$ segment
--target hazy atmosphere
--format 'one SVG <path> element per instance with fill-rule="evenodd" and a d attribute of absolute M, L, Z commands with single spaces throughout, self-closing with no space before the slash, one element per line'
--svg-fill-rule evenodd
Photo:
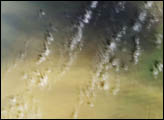
<path fill-rule="evenodd" d="M 7 1 L 1 2 L 1 118 L 18 118 L 22 119 L 33 118 L 38 118 L 42 119 L 49 118 L 91 118 L 118 118 L 122 119 L 131 118 L 146 119 L 159 118 L 163 118 L 163 2 L 161 1 L 85 1 Z"/>

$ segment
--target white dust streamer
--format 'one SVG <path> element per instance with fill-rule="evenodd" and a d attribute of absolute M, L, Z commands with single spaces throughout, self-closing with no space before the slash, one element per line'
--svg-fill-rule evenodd
<path fill-rule="evenodd" d="M 110 88 L 108 79 L 109 75 L 108 76 L 108 71 L 111 67 L 111 64 L 109 64 L 109 60 L 113 57 L 117 49 L 117 45 L 116 43 L 120 41 L 124 34 L 125 36 L 127 28 L 128 27 L 124 26 L 121 31 L 117 33 L 115 40 L 111 41 L 112 42 L 108 45 L 106 45 L 107 50 L 106 48 L 105 52 L 101 52 L 102 51 L 104 50 L 100 49 L 100 50 L 101 55 L 97 57 L 100 57 L 100 61 L 98 65 L 96 67 L 96 71 L 92 78 L 91 84 L 88 85 L 87 88 L 83 89 L 80 89 L 79 101 L 75 108 L 75 110 L 73 116 L 75 118 L 79 117 L 78 116 L 80 106 L 84 103 L 85 96 L 89 101 L 89 103 L 90 107 L 94 107 L 93 101 L 89 100 L 92 98 L 94 99 L 96 95 L 95 90 L 96 87 L 100 88 L 98 87 L 100 86 L 96 86 L 101 79 L 104 83 L 103 90 L 109 90 Z M 114 96 L 115 95 L 119 92 L 120 87 L 120 83 L 119 81 L 115 81 L 117 82 L 116 87 L 116 88 L 113 92 Z M 102 71 L 103 73 L 101 76 Z"/>
<path fill-rule="evenodd" d="M 70 68 L 74 61 L 77 56 L 78 51 L 77 50 L 78 47 L 80 47 L 80 51 L 81 50 L 83 46 L 82 42 L 83 43 L 82 39 L 83 35 L 83 30 L 85 26 L 85 24 L 89 24 L 90 21 L 92 17 L 93 12 L 93 8 L 94 9 L 97 7 L 98 3 L 98 1 L 92 1 L 90 6 L 89 10 L 86 10 L 85 15 L 84 13 L 83 19 L 80 20 L 78 25 L 76 26 L 77 30 L 77 32 L 71 41 L 70 46 L 68 51 L 69 59 L 65 67 L 64 68 L 64 69 L 59 76 L 59 78 L 63 76 Z"/>
<path fill-rule="evenodd" d="M 140 13 L 137 20 L 132 28 L 134 32 L 138 32 L 137 33 L 141 32 L 142 28 L 142 25 L 145 21 L 147 17 L 147 9 L 150 9 L 152 7 L 153 3 L 153 1 L 149 1 L 145 4 L 143 5 L 145 5 L 143 9 Z M 138 64 L 139 60 L 139 58 L 141 55 L 142 50 L 141 49 L 140 42 L 140 38 L 138 37 L 137 39 L 136 37 L 134 41 L 135 45 L 135 51 L 133 53 L 133 58 L 134 64 Z"/>

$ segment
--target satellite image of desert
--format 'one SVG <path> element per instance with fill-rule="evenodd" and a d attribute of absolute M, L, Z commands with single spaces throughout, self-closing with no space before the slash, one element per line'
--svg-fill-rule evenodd
<path fill-rule="evenodd" d="M 109 119 L 163 119 L 163 1 L 1 1 L 1 119 L 65 119 Z"/>

